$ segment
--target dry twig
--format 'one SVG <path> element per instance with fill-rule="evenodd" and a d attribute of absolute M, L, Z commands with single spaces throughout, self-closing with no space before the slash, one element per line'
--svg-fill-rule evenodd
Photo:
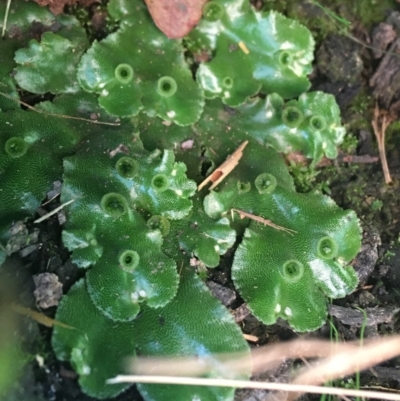
<path fill-rule="evenodd" d="M 385 134 L 388 127 L 394 120 L 395 118 L 387 112 L 379 109 L 377 104 L 374 109 L 374 114 L 372 122 L 371 122 L 375 136 L 377 140 L 378 148 L 384 176 L 386 185 L 387 184 L 391 183 L 392 179 L 391 178 L 390 173 L 387 162 L 385 148 Z"/>
<path fill-rule="evenodd" d="M 74 202 L 77 199 L 72 199 L 62 204 L 53 210 L 41 217 L 35 220 L 34 223 L 39 223 L 45 220 L 53 215 L 57 213 L 65 207 Z"/>
<path fill-rule="evenodd" d="M 270 220 L 265 219 L 259 216 L 237 209 L 232 208 L 231 210 L 232 216 L 232 220 L 233 218 L 233 212 L 238 212 L 239 216 L 241 219 L 248 218 L 254 221 L 256 221 L 264 225 L 267 225 L 278 230 L 286 232 L 290 234 L 291 235 L 295 235 L 293 234 L 298 233 L 294 230 L 290 229 L 275 224 Z"/>
<path fill-rule="evenodd" d="M 94 124 L 113 126 L 120 126 L 120 122 L 111 123 L 113 122 L 105 122 L 99 121 L 95 119 L 88 119 L 81 117 L 71 116 L 60 114 L 47 112 L 43 110 L 36 108 L 32 106 L 27 103 L 13 97 L 2 92 L 0 92 L 0 95 L 8 99 L 16 102 L 37 113 L 53 117 L 82 121 L 88 122 Z M 4 86 L 4 84 L 0 83 L 0 84 Z"/>

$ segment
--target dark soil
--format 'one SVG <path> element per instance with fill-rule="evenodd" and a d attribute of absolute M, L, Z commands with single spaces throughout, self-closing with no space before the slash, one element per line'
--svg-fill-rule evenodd
<path fill-rule="evenodd" d="M 315 67 L 312 77 L 313 88 L 334 94 L 341 108 L 344 124 L 348 129 L 348 135 L 338 160 L 319 168 L 320 174 L 310 178 L 297 172 L 295 178 L 297 182 L 309 180 L 309 186 L 329 187 L 334 200 L 342 207 L 354 209 L 361 220 L 364 232 L 362 251 L 353 263 L 360 276 L 360 288 L 346 298 L 334 301 L 330 311 L 330 321 L 336 326 L 341 340 L 353 340 L 359 338 L 364 316 L 354 306 L 364 308 L 368 316 L 365 331 L 365 338 L 400 332 L 400 214 L 400 192 L 399 123 L 394 122 L 387 132 L 387 159 L 393 182 L 385 185 L 371 122 L 375 105 L 396 115 L 399 109 L 400 91 L 400 16 L 389 9 L 382 15 L 381 26 L 376 23 L 369 25 L 364 21 L 352 20 L 354 29 L 341 36 L 336 28 L 327 28 L 328 34 L 321 29 L 316 32 L 320 41 L 317 47 Z M 57 362 L 51 347 L 51 329 L 22 317 L 19 322 L 24 352 L 30 356 L 19 381 L 2 401 L 26 400 L 31 401 L 88 401 L 93 399 L 81 393 L 74 371 L 69 364 Z M 69 260 L 69 252 L 62 246 L 60 216 L 56 214 L 34 228 L 31 220 L 19 231 L 24 245 L 29 234 L 29 245 L 21 248 L 6 263 L 5 272 L 17 281 L 18 303 L 35 308 L 33 276 L 42 273 L 54 273 L 62 284 L 64 294 L 83 273 Z M 223 258 L 227 261 L 207 275 L 212 289 L 231 309 L 238 309 L 237 314 L 246 312 L 237 318 L 244 332 L 256 336 L 259 340 L 251 345 L 258 346 L 299 337 L 283 321 L 266 327 L 241 308 L 242 301 L 234 294 L 229 271 L 224 267 L 233 254 L 228 254 Z M 376 386 L 400 391 L 400 357 L 361 373 L 361 386 Z M 287 381 L 298 361 L 287 361 L 278 369 L 265 376 L 268 380 Z M 266 393 L 259 391 L 244 391 L 238 391 L 237 400 L 261 400 Z M 114 399 L 120 401 L 142 399 L 133 388 Z M 330 327 L 328 323 L 318 331 L 306 336 L 330 339 Z M 321 15 L 321 9 L 300 1 L 299 10 L 313 14 Z M 60 205 L 56 198 L 38 210 L 37 218 Z M 53 317 L 57 309 L 53 306 L 43 311 L 46 315 Z M 348 384 L 347 377 L 336 385 Z M 287 9 L 291 15 L 295 11 Z"/>

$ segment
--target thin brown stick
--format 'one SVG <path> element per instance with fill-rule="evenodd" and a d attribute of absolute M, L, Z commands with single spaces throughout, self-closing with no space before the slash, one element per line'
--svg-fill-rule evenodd
<path fill-rule="evenodd" d="M 392 182 L 392 181 L 387 161 L 385 147 L 385 134 L 388 127 L 394 119 L 388 113 L 384 111 L 379 109 L 378 105 L 375 105 L 373 119 L 371 122 L 375 136 L 377 140 L 378 149 L 380 158 L 385 181 L 386 185 Z"/>
<path fill-rule="evenodd" d="M 240 219 L 248 218 L 252 220 L 256 221 L 264 225 L 264 226 L 267 225 L 278 230 L 286 232 L 290 234 L 290 235 L 294 235 L 297 231 L 280 226 L 274 223 L 270 220 L 265 219 L 259 216 L 246 212 L 242 210 L 232 208 L 231 210 L 232 218 L 233 220 L 233 212 L 237 212 L 239 215 Z"/>

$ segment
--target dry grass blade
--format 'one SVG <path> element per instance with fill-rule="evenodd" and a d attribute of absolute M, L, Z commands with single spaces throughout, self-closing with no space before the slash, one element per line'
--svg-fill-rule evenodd
<path fill-rule="evenodd" d="M 76 199 L 71 199 L 53 210 L 50 212 L 39 218 L 34 221 L 34 223 L 39 223 L 45 220 L 53 215 L 57 213 L 65 207 L 74 202 L 75 200 Z"/>
<path fill-rule="evenodd" d="M 352 374 L 357 371 L 368 368 L 385 360 L 390 359 L 400 354 L 400 335 L 367 342 L 361 349 L 359 342 L 343 343 L 334 343 L 323 340 L 298 340 L 263 347 L 253 351 L 252 356 L 253 371 L 258 373 L 275 367 L 287 359 L 310 358 L 324 358 L 304 369 L 290 384 L 276 383 L 264 383 L 244 381 L 199 379 L 187 377 L 205 374 L 214 368 L 211 360 L 208 364 L 195 358 L 164 359 L 144 358 L 137 358 L 131 363 L 129 371 L 136 375 L 130 376 L 120 376 L 108 382 L 113 383 L 126 382 L 166 383 L 253 388 L 291 392 L 288 399 L 294 400 L 302 393 L 307 392 L 345 396 L 367 397 L 400 401 L 400 395 L 380 392 L 363 391 L 335 388 L 321 387 L 317 386 L 329 380 Z M 223 364 L 226 370 L 238 374 L 243 373 L 248 365 L 249 361 L 246 355 L 217 355 L 213 357 Z"/>
<path fill-rule="evenodd" d="M 56 320 L 49 317 L 40 312 L 35 311 L 26 307 L 16 304 L 12 304 L 10 307 L 13 311 L 19 314 L 30 318 L 43 325 L 47 327 L 53 327 L 54 325 L 58 325 L 65 328 L 74 329 L 74 328 Z"/>
<path fill-rule="evenodd" d="M 317 358 L 328 357 L 332 355 L 336 352 L 350 353 L 358 349 L 359 342 L 334 344 L 324 340 L 298 340 L 265 346 L 252 351 L 251 364 L 254 372 L 258 373 L 275 368 L 279 365 L 286 359 L 309 358 Z M 198 358 L 187 357 L 175 358 L 136 357 L 128 361 L 128 371 L 133 374 L 148 375 L 152 374 L 157 375 L 188 376 L 189 375 L 194 376 L 204 374 L 209 372 L 212 366 L 203 361 L 199 362 Z M 242 374 L 248 370 L 249 362 L 249 358 L 247 354 L 235 354 L 215 354 L 214 358 L 224 364 L 224 369 L 230 370 L 238 374 Z"/>
<path fill-rule="evenodd" d="M 145 383 L 174 384 L 200 386 L 231 387 L 236 388 L 247 388 L 271 390 L 275 390 L 289 392 L 296 392 L 320 394 L 329 394 L 341 396 L 349 396 L 371 398 L 376 398 L 382 400 L 400 401 L 400 395 L 396 394 L 374 391 L 358 390 L 342 388 L 313 386 L 311 385 L 301 385 L 281 383 L 276 383 L 258 382 L 242 380 L 216 379 L 183 377 L 163 376 L 120 375 L 107 381 L 108 384 L 127 383 Z"/>
<path fill-rule="evenodd" d="M 400 355 L 400 336 L 381 339 L 366 343 L 361 347 L 357 347 L 350 353 L 344 350 L 340 350 L 330 357 L 323 361 L 319 361 L 299 374 L 292 383 L 297 384 L 309 384 L 316 385 L 321 384 L 329 380 L 333 380 L 368 368 Z M 301 394 L 291 394 L 287 401 L 296 399 Z"/>
<path fill-rule="evenodd" d="M 233 375 L 244 374 L 252 367 L 252 361 L 248 354 L 234 353 L 236 354 L 220 354 L 214 355 L 208 360 L 204 357 L 200 362 L 199 358 L 190 357 L 168 358 L 142 357 L 128 359 L 128 364 L 127 371 L 134 374 L 143 375 L 178 376 L 182 377 L 187 376 L 199 376 L 207 373 L 215 369 L 215 361 L 223 365 L 224 372 L 231 371 Z"/>
<path fill-rule="evenodd" d="M 8 20 L 9 13 L 11 2 L 11 0 L 7 0 L 6 8 L 4 17 L 3 22 L 2 34 L 1 37 L 3 38 L 5 34 Z"/>

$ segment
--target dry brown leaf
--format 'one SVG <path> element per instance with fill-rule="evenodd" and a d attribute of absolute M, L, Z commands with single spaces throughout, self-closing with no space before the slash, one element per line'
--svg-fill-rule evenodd
<path fill-rule="evenodd" d="M 208 0 L 144 0 L 156 25 L 168 38 L 175 39 L 181 38 L 189 33 L 201 19 L 203 6 Z"/>
<path fill-rule="evenodd" d="M 198 191 L 200 191 L 207 183 L 211 181 L 213 183 L 208 190 L 214 189 L 238 164 L 243 154 L 243 151 L 249 142 L 246 140 L 228 157 L 224 163 L 223 163 L 208 176 L 203 182 L 198 185 Z"/>

